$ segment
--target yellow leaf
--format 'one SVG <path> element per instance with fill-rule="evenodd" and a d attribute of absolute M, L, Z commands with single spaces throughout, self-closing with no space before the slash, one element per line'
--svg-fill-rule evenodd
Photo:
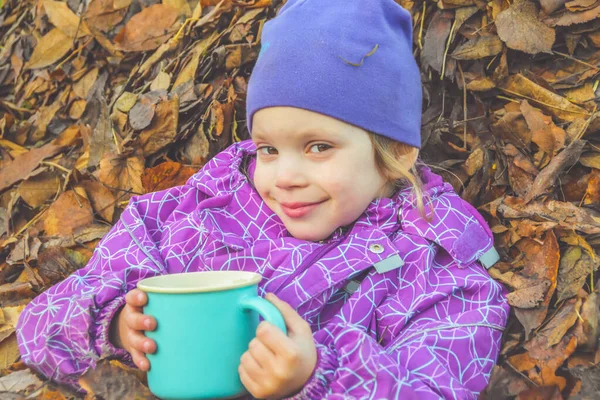
<path fill-rule="evenodd" d="M 54 28 L 39 40 L 35 48 L 31 57 L 24 68 L 29 69 L 35 69 L 45 67 L 55 63 L 68 53 L 71 48 L 72 43 L 72 39 L 70 38 L 57 28 Z"/>
<path fill-rule="evenodd" d="M 65 2 L 54 1 L 52 0 L 45 0 L 43 4 L 48 18 L 53 25 L 72 39 L 77 33 L 77 37 L 79 37 L 91 34 L 86 24 L 77 17 Z"/>
<path fill-rule="evenodd" d="M 192 15 L 192 12 L 187 0 L 163 0 L 162 3 L 166 5 L 168 5 L 176 9 L 179 13 L 181 15 L 188 17 Z"/>

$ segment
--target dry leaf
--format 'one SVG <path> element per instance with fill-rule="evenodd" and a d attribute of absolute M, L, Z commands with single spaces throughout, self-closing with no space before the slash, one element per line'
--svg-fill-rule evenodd
<path fill-rule="evenodd" d="M 452 58 L 459 60 L 473 60 L 496 55 L 502 52 L 503 46 L 502 41 L 496 36 L 482 36 L 468 41 L 456 48 L 451 55 Z"/>
<path fill-rule="evenodd" d="M 43 204 L 52 197 L 58 194 L 61 187 L 61 181 L 58 175 L 54 172 L 44 172 L 22 182 L 19 186 L 18 192 L 21 198 L 32 208 L 37 208 Z"/>
<path fill-rule="evenodd" d="M 33 149 L 9 162 L 4 165 L 0 170 L 0 191 L 5 189 L 15 183 L 30 176 L 31 172 L 38 166 L 40 162 L 49 157 L 53 156 L 62 150 L 62 146 L 57 146 L 53 143 L 50 143 L 42 147 Z"/>
<path fill-rule="evenodd" d="M 76 95 L 83 99 L 87 99 L 89 92 L 96 82 L 99 74 L 99 68 L 95 67 L 89 71 L 79 80 L 73 84 L 73 90 Z"/>
<path fill-rule="evenodd" d="M 513 74 L 509 78 L 498 87 L 509 94 L 522 97 L 530 101 L 534 105 L 543 109 L 556 117 L 566 121 L 572 121 L 578 118 L 584 117 L 588 117 L 589 113 L 584 109 L 571 103 L 565 98 L 535 83 L 521 74 Z"/>
<path fill-rule="evenodd" d="M 91 34 L 85 22 L 80 20 L 71 10 L 65 2 L 62 2 L 50 0 L 44 0 L 43 5 L 46 12 L 51 23 L 63 33 L 67 36 L 72 39 L 76 36 L 79 37 Z"/>
<path fill-rule="evenodd" d="M 133 194 L 143 194 L 143 187 L 141 181 L 141 176 L 144 170 L 144 161 L 140 154 L 131 156 L 108 153 L 101 159 L 100 166 L 99 179 L 110 188 L 114 190 L 120 190 L 119 196 L 123 195 L 123 200 L 128 200 Z"/>
<path fill-rule="evenodd" d="M 18 392 L 28 390 L 32 391 L 42 386 L 43 382 L 35 375 L 29 370 L 20 370 L 22 371 L 17 371 L 5 376 L 0 378 L 0 391 L 5 391 Z M 0 351 L 4 350 L 0 346 Z M 43 400 L 47 400 L 44 397 Z"/>
<path fill-rule="evenodd" d="M 197 172 L 195 168 L 186 167 L 179 163 L 175 162 L 164 162 L 153 168 L 147 168 L 142 176 L 142 182 L 146 193 L 158 191 L 185 184 L 189 178 Z"/>
<path fill-rule="evenodd" d="M 187 0 L 163 0 L 162 3 L 176 9 L 179 14 L 188 17 L 192 16 L 192 12 L 189 4 Z"/>
<path fill-rule="evenodd" d="M 567 299 L 576 295 L 583 285 L 590 274 L 598 269 L 598 261 L 594 261 L 587 252 L 583 251 L 582 247 L 568 247 L 561 258 L 557 283 L 557 291 L 558 301 Z"/>
<path fill-rule="evenodd" d="M 523 239 L 515 245 L 522 253 L 524 257 L 525 266 L 522 273 L 526 277 L 549 280 L 550 284 L 541 303 L 538 308 L 532 309 L 524 309 L 516 308 L 515 311 L 516 316 L 525 328 L 526 337 L 529 337 L 531 331 L 539 326 L 545 319 L 548 309 L 549 304 L 555 289 L 560 257 L 560 254 L 557 241 L 553 231 L 548 231 L 543 237 L 541 246 L 537 241 L 527 239 Z"/>
<path fill-rule="evenodd" d="M 54 64 L 67 54 L 71 48 L 72 44 L 72 40 L 60 30 L 58 28 L 54 28 L 41 38 L 36 45 L 33 53 L 28 61 L 25 65 L 25 69 L 36 69 L 45 67 Z"/>
<path fill-rule="evenodd" d="M 131 0 L 122 1 L 106 0 L 95 0 L 90 2 L 84 17 L 89 26 L 103 32 L 107 32 L 120 22 L 121 22 L 127 11 L 127 8 L 131 2 Z"/>
<path fill-rule="evenodd" d="M 72 234 L 76 228 L 91 224 L 93 221 L 93 212 L 89 200 L 85 197 L 73 190 L 70 190 L 63 193 L 50 207 L 43 216 L 43 225 L 45 233 L 50 236 L 56 235 L 61 236 L 67 236 Z"/>
<path fill-rule="evenodd" d="M 555 34 L 554 30 L 538 20 L 538 11 L 534 2 L 527 0 L 516 0 L 508 9 L 500 13 L 497 17 L 495 23 L 500 38 L 506 43 L 509 48 L 526 52 L 532 54 L 536 54 L 540 52 L 550 53 L 555 40 Z"/>
<path fill-rule="evenodd" d="M 102 183 L 95 181 L 86 181 L 79 183 L 85 190 L 95 212 L 107 222 L 112 223 L 115 209 L 116 200 L 111 190 L 105 187 Z"/>
<path fill-rule="evenodd" d="M 143 385 L 131 369 L 127 369 L 107 360 L 102 360 L 97 365 L 95 369 L 90 369 L 79 379 L 79 383 L 89 394 L 104 397 L 102 398 L 120 399 L 153 400 L 157 399 L 150 391 L 147 387 Z"/>
<path fill-rule="evenodd" d="M 146 129 L 141 132 L 139 136 L 141 145 L 143 150 L 144 157 L 155 153 L 173 142 L 177 134 L 178 119 L 179 113 L 179 101 L 176 95 L 170 100 L 159 103 L 156 107 L 154 118 L 152 124 Z"/>
<path fill-rule="evenodd" d="M 155 4 L 146 8 L 131 18 L 114 39 L 117 49 L 130 52 L 154 50 L 164 43 L 175 33 L 178 28 L 175 24 L 177 20 L 178 14 L 177 10 L 165 4 Z"/>

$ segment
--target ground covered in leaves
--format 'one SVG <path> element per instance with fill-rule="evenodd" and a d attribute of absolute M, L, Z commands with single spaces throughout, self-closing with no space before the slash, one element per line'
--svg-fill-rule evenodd
<path fill-rule="evenodd" d="M 34 296 L 86 264 L 96 244 L 115 222 L 131 196 L 182 184 L 210 158 L 233 142 L 248 137 L 244 109 L 247 81 L 259 51 L 261 27 L 281 5 L 279 0 L 0 0 L 0 398 L 5 399 L 74 399 L 76 395 L 37 376 L 20 362 L 14 330 L 20 311 Z M 503 261 L 490 270 L 491 275 L 509 287 L 512 315 L 503 340 L 503 349 L 483 399 L 593 399 L 600 390 L 599 308 L 600 192 L 600 122 L 597 111 L 600 64 L 600 0 L 455 0 L 423 1 L 396 0 L 413 14 L 415 55 L 421 66 L 424 85 L 423 160 L 450 182 L 463 197 L 478 207 L 491 225 Z M 80 380 L 91 398 L 153 398 L 144 385 L 144 375 L 115 361 L 103 363 Z"/>

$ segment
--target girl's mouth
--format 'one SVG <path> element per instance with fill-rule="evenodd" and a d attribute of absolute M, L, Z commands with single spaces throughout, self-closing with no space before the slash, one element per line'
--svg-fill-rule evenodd
<path fill-rule="evenodd" d="M 300 218 L 306 215 L 316 209 L 318 205 L 322 204 L 324 201 L 312 203 L 280 203 L 281 209 L 288 217 L 293 218 Z"/>

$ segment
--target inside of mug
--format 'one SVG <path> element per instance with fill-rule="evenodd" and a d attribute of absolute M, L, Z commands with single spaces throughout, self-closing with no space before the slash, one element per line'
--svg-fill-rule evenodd
<path fill-rule="evenodd" d="M 201 272 L 182 273 L 163 275 L 144 279 L 137 283 L 137 287 L 146 292 L 169 293 L 185 293 L 208 292 L 228 290 L 257 284 L 263 278 L 260 274 L 251 272 L 239 271 L 205 271 Z"/>

